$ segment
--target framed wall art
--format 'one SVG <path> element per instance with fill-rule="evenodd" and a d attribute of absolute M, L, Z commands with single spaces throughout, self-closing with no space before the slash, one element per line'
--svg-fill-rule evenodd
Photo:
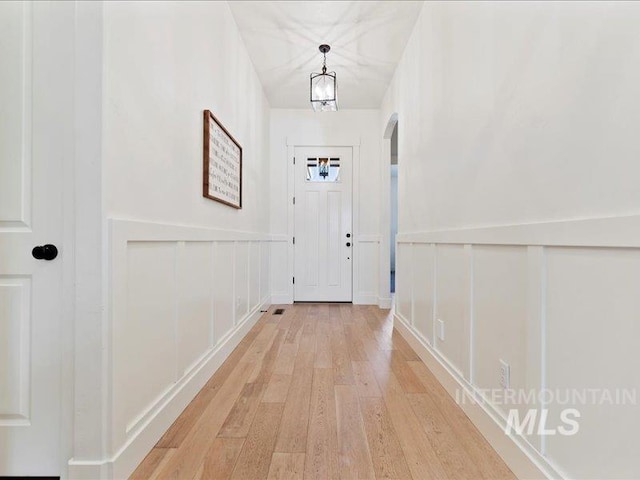
<path fill-rule="evenodd" d="M 204 110 L 203 148 L 203 196 L 237 209 L 242 209 L 242 147 L 209 110 Z"/>

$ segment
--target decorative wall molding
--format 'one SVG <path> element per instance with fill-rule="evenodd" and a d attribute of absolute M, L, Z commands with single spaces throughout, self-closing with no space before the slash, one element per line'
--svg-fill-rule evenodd
<path fill-rule="evenodd" d="M 631 320 L 637 316 L 637 286 L 640 282 L 640 215 L 470 229 L 399 234 L 398 239 L 395 314 L 398 328 L 429 366 L 440 370 L 439 379 L 451 393 L 462 388 L 477 398 L 490 389 L 503 390 L 499 377 L 500 361 L 510 364 L 511 389 L 529 392 L 597 387 L 605 389 L 638 389 L 637 376 L 630 358 L 635 358 L 637 324 Z M 585 421 L 579 432 L 579 455 L 556 437 L 545 435 L 506 436 L 503 432 L 508 412 L 515 408 L 523 415 L 529 409 L 545 410 L 558 418 L 565 406 L 560 403 L 536 399 L 522 404 L 492 403 L 488 398 L 470 417 L 519 477 L 535 477 L 532 466 L 550 478 L 574 478 L 589 470 L 602 477 L 621 478 L 638 467 L 638 461 L 629 452 L 611 449 L 610 456 L 616 456 L 616 462 L 608 466 L 592 458 L 590 452 L 606 445 L 633 441 L 624 425 L 630 413 L 619 406 L 579 405 L 581 416 L 591 419 L 602 414 L 599 408 L 607 408 L 607 414 L 616 418 L 605 425 Z M 439 325 L 444 329 L 444 338 L 438 338 Z M 602 335 L 603 320 L 607 326 L 608 335 Z M 520 454 L 505 444 L 515 445 Z"/>
<path fill-rule="evenodd" d="M 109 478 L 127 478 L 148 452 L 258 319 L 261 310 L 270 304 L 270 244 L 276 240 L 269 234 L 234 231 L 121 219 L 109 219 L 109 236 L 108 342 L 105 354 L 105 388 L 108 400 L 105 420 L 108 434 L 107 452 L 104 459 L 73 459 L 68 463 L 71 478 L 100 478 L 103 473 Z"/>
<path fill-rule="evenodd" d="M 631 215 L 582 219 L 572 219 L 537 223 L 521 224 L 411 233 L 398 233 L 397 238 L 397 243 L 447 243 L 470 244 L 566 246 L 609 247 L 640 247 L 640 215 Z"/>

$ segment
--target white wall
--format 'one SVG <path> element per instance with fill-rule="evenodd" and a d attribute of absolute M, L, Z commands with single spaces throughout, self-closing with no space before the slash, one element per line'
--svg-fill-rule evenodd
<path fill-rule="evenodd" d="M 268 176 L 269 106 L 226 2 L 105 2 L 105 9 L 105 194 L 107 214 L 113 217 L 249 231 L 266 233 L 269 228 L 269 188 L 265 180 Z M 239 211 L 202 197 L 202 111 L 209 108 L 243 147 L 243 208 Z"/>
<path fill-rule="evenodd" d="M 640 173 L 637 126 L 640 122 L 640 4 L 616 2 L 426 2 L 383 103 L 379 131 L 381 135 L 391 115 L 397 111 L 399 123 L 399 242 L 397 273 L 397 316 L 409 332 L 463 384 L 471 388 L 498 388 L 499 359 L 509 362 L 513 388 L 640 388 L 637 307 L 640 217 L 637 179 Z M 640 422 L 638 407 L 601 406 L 581 405 L 581 429 L 576 436 L 531 437 L 520 444 L 547 473 L 574 478 L 634 478 L 640 476 L 640 460 L 632 452 Z M 493 404 L 489 409 L 501 423 L 509 406 Z M 435 319 L 444 320 L 445 340 L 436 339 Z M 558 419 L 559 404 L 541 405 L 550 409 L 550 418 Z M 502 443 L 494 442 L 505 456 L 510 456 Z M 510 458 L 512 469 L 525 468 Z"/>
<path fill-rule="evenodd" d="M 353 214 L 354 230 L 354 302 L 376 304 L 378 300 L 379 213 L 380 165 L 381 137 L 377 134 L 380 121 L 378 110 L 343 110 L 336 112 L 316 113 L 310 110 L 272 109 L 270 123 L 270 173 L 269 182 L 272 189 L 270 201 L 271 231 L 275 237 L 272 246 L 272 264 L 288 267 L 272 269 L 271 285 L 275 301 L 285 303 L 293 301 L 292 277 L 293 273 L 293 251 L 291 239 L 293 230 L 292 203 L 293 192 L 291 186 L 292 150 L 295 145 L 304 146 L 326 145 L 331 146 L 354 146 L 354 162 L 359 162 L 359 166 L 354 169 Z"/>
<path fill-rule="evenodd" d="M 640 119 L 640 99 L 635 88 L 640 78 L 637 20 L 639 5 L 629 2 L 427 2 L 383 103 L 382 124 L 397 109 L 400 119 L 399 154 L 411 175 L 401 180 L 401 190 L 414 201 L 405 204 L 400 219 L 400 230 L 415 231 L 523 223 L 639 213 L 635 178 L 640 152 L 635 126 Z"/>
<path fill-rule="evenodd" d="M 226 2 L 104 2 L 103 175 L 104 213 L 109 225 L 109 351 L 106 355 L 110 403 L 107 417 L 108 445 L 99 465 L 103 476 L 126 478 L 257 319 L 260 307 L 269 301 L 269 106 Z M 202 197 L 202 125 L 204 109 L 211 109 L 243 147 L 243 207 L 240 211 Z M 74 475 L 94 478 L 100 475 L 85 464 L 77 465 Z"/>

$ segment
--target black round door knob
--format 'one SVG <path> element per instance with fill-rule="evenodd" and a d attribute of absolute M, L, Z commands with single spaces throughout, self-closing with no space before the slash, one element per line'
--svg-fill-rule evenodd
<path fill-rule="evenodd" d="M 350 241 L 349 243 L 348 241 L 346 244 L 347 247 L 350 247 L 351 245 Z"/>
<path fill-rule="evenodd" d="M 46 245 L 34 247 L 32 251 L 32 256 L 36 259 L 41 260 L 45 260 L 49 261 L 55 259 L 58 254 L 58 250 L 56 246 L 51 244 L 46 244 Z"/>
<path fill-rule="evenodd" d="M 350 238 L 351 236 L 350 232 L 349 234 L 348 232 L 346 235 L 347 238 Z"/>

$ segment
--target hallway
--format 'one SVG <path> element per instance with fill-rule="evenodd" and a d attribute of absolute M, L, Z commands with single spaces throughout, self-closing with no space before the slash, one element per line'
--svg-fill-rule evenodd
<path fill-rule="evenodd" d="M 348 304 L 298 304 L 284 306 L 284 315 L 273 315 L 278 306 L 271 306 L 160 440 L 132 475 L 132 479 L 172 478 L 185 479 L 233 478 L 238 479 L 284 478 L 351 479 L 429 479 L 499 479 L 515 477 L 407 343 L 393 328 L 393 319 L 388 310 Z"/>
<path fill-rule="evenodd" d="M 265 1 L 13 0 L 0 2 L 0 294 L 0 478 L 40 477 L 78 480 L 260 478 L 380 479 L 640 479 L 640 349 L 640 138 L 640 1 Z"/>

